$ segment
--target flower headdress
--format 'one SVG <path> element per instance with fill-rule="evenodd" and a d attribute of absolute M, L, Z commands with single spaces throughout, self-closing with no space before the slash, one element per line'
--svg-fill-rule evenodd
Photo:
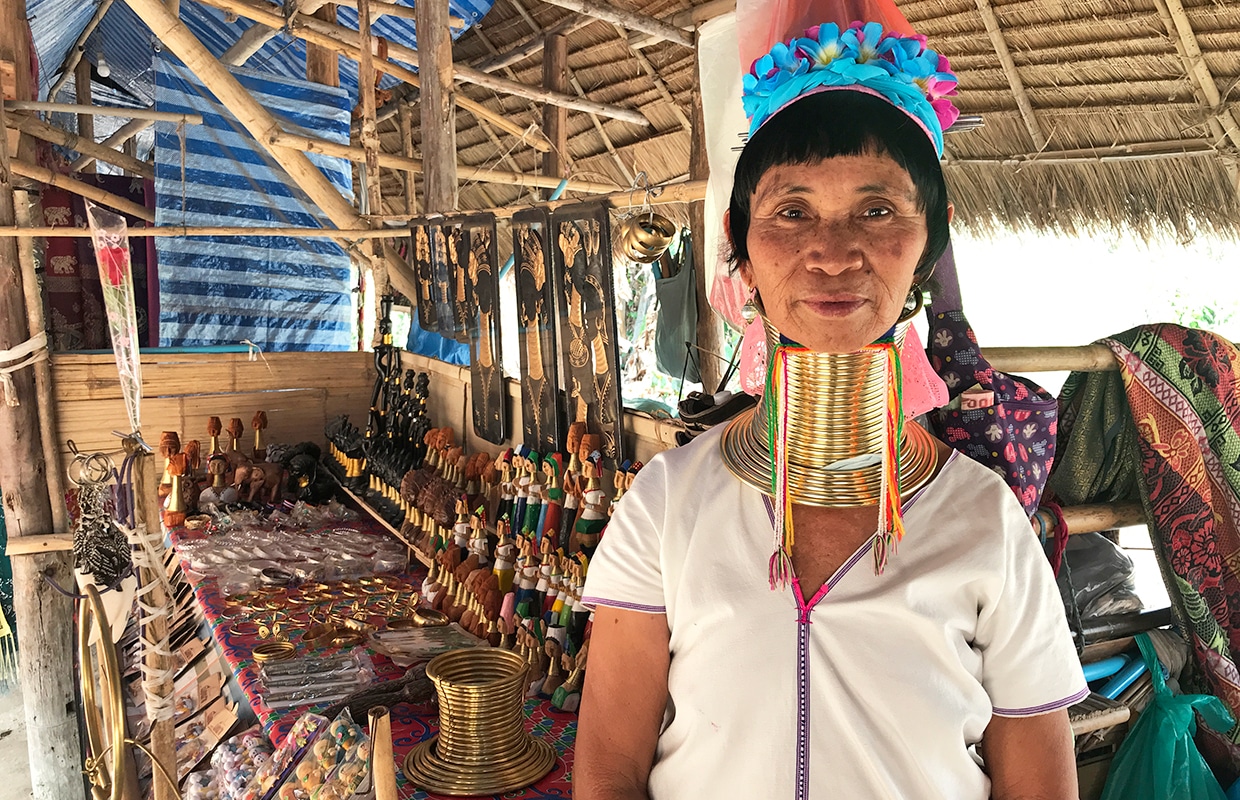
<path fill-rule="evenodd" d="M 743 78 L 743 105 L 750 122 L 750 136 L 775 113 L 800 97 L 826 90 L 847 89 L 869 93 L 884 98 L 913 118 L 929 135 L 939 156 L 943 151 L 943 134 L 958 118 L 959 112 L 948 98 L 956 93 L 957 82 L 947 58 L 928 48 L 925 37 L 884 30 L 882 23 L 856 21 L 843 30 L 834 21 L 807 28 L 803 36 L 776 43 L 769 52 L 757 59 Z"/>

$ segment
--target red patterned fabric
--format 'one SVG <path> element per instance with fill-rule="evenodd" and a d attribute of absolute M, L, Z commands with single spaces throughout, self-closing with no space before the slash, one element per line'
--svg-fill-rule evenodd
<path fill-rule="evenodd" d="M 49 326 L 54 350 L 110 349 L 111 345 L 103 302 L 101 284 L 91 239 L 85 237 L 48 237 L 44 267 L 49 309 Z M 131 258 L 140 342 L 149 341 L 150 299 L 156 284 L 152 259 L 148 262 L 147 239 L 131 239 Z M 46 187 L 41 195 L 44 220 L 49 227 L 87 227 L 83 198 L 53 187 Z M 150 182 L 137 178 L 103 175 L 77 175 L 78 179 L 144 206 L 153 193 Z M 131 227 L 145 226 L 143 221 L 127 218 Z"/>
<path fill-rule="evenodd" d="M 298 717 L 307 711 L 322 711 L 327 705 L 311 705 L 276 711 L 266 706 L 259 693 L 260 679 L 257 665 L 252 656 L 253 647 L 259 642 L 257 635 L 239 635 L 232 633 L 225 615 L 225 601 L 213 579 L 200 579 L 186 567 L 186 576 L 191 580 L 196 599 L 212 631 L 213 637 L 255 714 L 274 745 L 278 746 L 288 734 Z M 504 800 L 534 800 L 571 797 L 571 770 L 577 715 L 557 710 L 544 700 L 527 700 L 525 711 L 527 728 L 535 735 L 548 741 L 560 756 L 551 772 L 535 785 L 521 792 L 503 795 Z M 402 800 L 416 800 L 439 797 L 418 789 L 408 782 L 400 768 L 405 756 L 417 744 L 437 733 L 438 711 L 431 705 L 399 704 L 391 709 L 392 725 L 398 782 Z M 383 655 L 369 651 L 378 680 L 390 680 L 401 676 L 405 671 Z M 420 569 L 403 576 L 410 592 L 416 592 L 426 574 Z M 201 533 L 179 530 L 173 532 L 173 543 L 202 537 Z M 380 527 L 375 523 L 372 531 L 382 536 Z M 367 530 L 367 523 L 356 524 L 359 529 Z"/>

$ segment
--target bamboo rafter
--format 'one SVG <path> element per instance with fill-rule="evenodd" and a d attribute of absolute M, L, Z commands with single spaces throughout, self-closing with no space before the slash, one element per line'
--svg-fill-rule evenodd
<path fill-rule="evenodd" d="M 114 0 L 101 0 L 89 21 L 65 57 L 60 69 L 58 77 L 49 90 L 48 99 L 54 99 L 73 74 L 85 51 L 85 44 L 110 8 Z"/>
<path fill-rule="evenodd" d="M 99 144 L 102 147 L 114 150 L 121 147 L 139 133 L 153 125 L 155 121 L 146 119 L 132 119 Z M 96 160 L 94 156 L 83 153 L 70 166 L 70 172 L 80 172 Z"/>
<path fill-rule="evenodd" d="M 10 162 L 10 168 L 13 174 L 51 186 L 94 201 L 120 212 L 148 222 L 155 222 L 154 212 L 143 206 L 72 177 L 58 173 L 46 168 L 13 158 Z"/>
<path fill-rule="evenodd" d="M 596 0 L 543 0 L 549 4 L 617 25 L 690 48 L 694 47 L 693 34 L 685 30 L 651 16 L 618 8 Z"/>
<path fill-rule="evenodd" d="M 118 117 L 154 121 L 165 121 L 198 125 L 203 124 L 203 118 L 200 114 L 156 111 L 152 109 L 110 106 L 84 105 L 64 103 L 31 101 L 5 100 L 5 111 L 63 112 L 83 115 Z"/>
<path fill-rule="evenodd" d="M 414 20 L 416 21 L 416 8 L 378 0 L 370 0 L 371 17 L 386 16 Z M 449 15 L 449 24 L 455 28 L 460 28 L 468 24 L 467 20 L 455 15 Z M 357 8 L 359 0 L 332 0 L 336 5 Z"/>
<path fill-rule="evenodd" d="M 6 123 L 10 126 L 41 140 L 53 143 L 112 164 L 141 177 L 150 179 L 154 179 L 154 170 L 152 166 L 126 154 L 101 145 L 39 119 L 21 114 L 6 116 Z"/>
<path fill-rule="evenodd" d="M 1046 147 L 1048 140 L 1035 114 L 1024 84 L 1010 53 L 990 0 L 975 0 L 977 8 L 981 16 L 988 35 L 1005 74 L 1022 118 L 1033 142 L 1035 149 L 1040 150 Z"/>

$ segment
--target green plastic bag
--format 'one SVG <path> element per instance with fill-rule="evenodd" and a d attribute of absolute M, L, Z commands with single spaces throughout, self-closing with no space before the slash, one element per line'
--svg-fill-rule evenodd
<path fill-rule="evenodd" d="M 1174 695 L 1166 686 L 1158 658 L 1147 634 L 1141 633 L 1136 638 L 1152 679 L 1155 693 L 1151 702 L 1142 713 L 1120 747 L 1112 763 L 1101 800 L 1226 800 L 1225 793 L 1198 751 L 1193 738 L 1197 727 L 1194 711 L 1214 730 L 1222 732 L 1230 730 L 1234 720 L 1219 698 L 1207 695 Z"/>

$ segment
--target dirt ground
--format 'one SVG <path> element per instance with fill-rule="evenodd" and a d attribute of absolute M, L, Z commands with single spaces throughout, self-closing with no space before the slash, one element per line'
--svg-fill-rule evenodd
<path fill-rule="evenodd" d="M 0 800 L 29 800 L 33 797 L 29 772 L 27 741 L 25 733 L 22 696 L 19 687 L 5 693 L 0 689 L 0 764 L 3 768 L 3 778 L 0 782 Z"/>

